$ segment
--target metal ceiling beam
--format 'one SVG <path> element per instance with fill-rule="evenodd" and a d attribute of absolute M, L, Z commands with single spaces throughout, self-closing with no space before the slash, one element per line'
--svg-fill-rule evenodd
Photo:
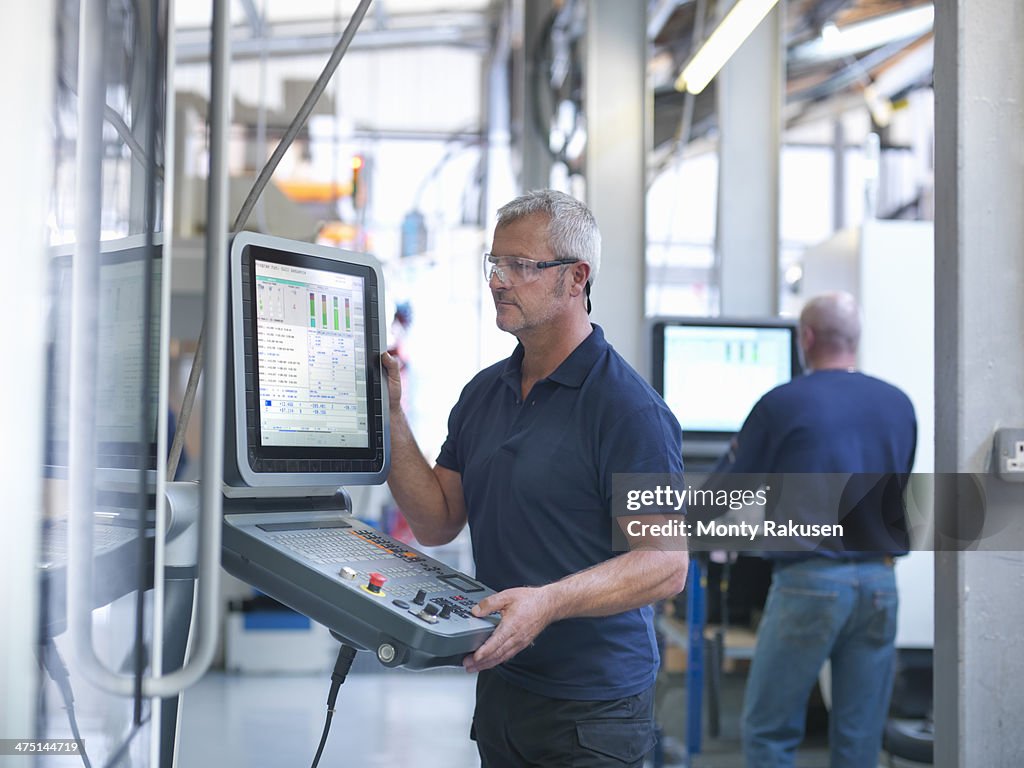
<path fill-rule="evenodd" d="M 873 51 L 860 59 L 855 60 L 822 82 L 788 95 L 787 101 L 819 100 L 828 97 L 857 83 L 867 81 L 871 71 L 885 63 L 918 41 L 919 36 L 895 41 Z"/>
<path fill-rule="evenodd" d="M 819 37 L 823 26 L 842 10 L 852 4 L 853 0 L 819 0 L 806 13 L 801 16 L 793 28 L 789 30 L 789 38 L 788 42 L 792 43 L 806 35 L 810 35 L 815 38 Z"/>
<path fill-rule="evenodd" d="M 489 50 L 493 34 L 493 30 L 489 20 L 481 15 L 475 23 L 462 25 L 439 23 L 435 25 L 362 30 L 353 41 L 350 50 L 378 50 L 382 49 L 439 46 L 452 46 L 484 51 Z M 234 60 L 257 58 L 265 53 L 273 58 L 302 55 L 317 55 L 330 52 L 338 40 L 335 31 L 326 32 L 300 33 L 290 26 L 264 25 L 265 36 L 261 39 L 235 29 L 232 50 Z M 209 38 L 205 30 L 181 31 L 177 34 L 176 61 L 178 65 L 206 63 L 209 55 Z"/>
<path fill-rule="evenodd" d="M 653 0 L 648 15 L 647 34 L 648 40 L 654 40 L 658 36 L 677 8 L 695 0 Z"/>
<path fill-rule="evenodd" d="M 247 22 L 250 26 L 253 37 L 259 38 L 264 34 L 265 20 L 262 15 L 256 7 L 255 0 L 240 0 L 241 5 L 245 14 Z"/>

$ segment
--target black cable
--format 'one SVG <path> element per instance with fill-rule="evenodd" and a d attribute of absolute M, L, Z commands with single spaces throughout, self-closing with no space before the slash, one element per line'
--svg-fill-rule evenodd
<path fill-rule="evenodd" d="M 351 667 L 357 650 L 349 645 L 342 643 L 331 677 L 331 686 L 327 701 L 327 712 L 325 724 L 317 751 L 310 768 L 316 768 L 322 755 L 326 743 L 335 709 L 336 700 L 341 686 L 344 682 Z"/>
<path fill-rule="evenodd" d="M 121 762 L 133 744 L 133 741 L 136 736 L 149 721 L 149 713 L 138 723 L 133 723 L 129 730 L 122 740 L 120 745 L 107 759 L 104 768 L 116 768 Z"/>
<path fill-rule="evenodd" d="M 257 177 L 229 232 L 238 232 L 243 228 L 252 210 L 283 156 L 302 128 L 347 50 L 372 0 L 360 0 L 329 60 L 269 159 Z M 167 476 L 173 478 L 177 470 L 197 390 L 205 353 L 205 319 L 199 334 L 188 380 L 176 423 L 176 429 L 167 460 Z"/>
<path fill-rule="evenodd" d="M 360 0 L 326 65 L 287 129 L 284 136 L 275 149 L 272 155 L 258 175 L 231 228 L 232 233 L 242 230 L 257 200 L 268 183 L 283 156 L 301 130 L 346 52 L 367 11 L 371 0 Z"/>
<path fill-rule="evenodd" d="M 85 743 L 81 736 L 74 710 L 74 699 L 67 668 L 60 654 L 52 637 L 46 637 L 40 652 L 40 662 L 59 690 L 63 699 L 73 737 L 78 744 L 78 751 L 86 768 L 93 768 L 85 750 Z"/>
<path fill-rule="evenodd" d="M 153 294 L 155 261 L 160 257 L 155 244 L 155 233 L 157 229 L 157 188 L 159 181 L 156 171 L 157 134 L 164 127 L 161 123 L 162 113 L 157 95 L 162 92 L 159 86 L 164 74 L 161 64 L 160 16 L 168 7 L 159 3 L 151 10 L 146 81 L 149 112 L 146 126 L 144 210 L 145 255 L 142 291 L 142 363 L 137 450 L 138 457 L 136 523 L 138 555 L 134 637 L 135 653 L 133 696 L 133 722 L 139 726 L 143 721 L 143 680 L 145 673 L 144 654 L 140 652 L 145 643 L 145 584 L 149 575 L 148 540 L 146 534 L 149 508 L 148 475 L 150 452 L 155 424 L 150 388 L 154 381 L 151 369 L 153 352 L 152 343 L 155 330 L 152 309 L 156 298 Z M 135 23 L 142 23 L 136 14 Z"/>

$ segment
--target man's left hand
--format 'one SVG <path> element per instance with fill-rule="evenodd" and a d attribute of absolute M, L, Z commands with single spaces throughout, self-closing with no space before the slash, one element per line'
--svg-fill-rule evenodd
<path fill-rule="evenodd" d="M 501 612 L 501 620 L 494 632 L 474 654 L 465 657 L 463 664 L 467 672 L 477 672 L 492 668 L 510 659 L 532 643 L 538 634 L 556 618 L 556 609 L 552 595 L 546 587 L 524 587 L 508 589 L 486 598 L 471 609 L 474 616 L 483 617 L 495 612 Z"/>

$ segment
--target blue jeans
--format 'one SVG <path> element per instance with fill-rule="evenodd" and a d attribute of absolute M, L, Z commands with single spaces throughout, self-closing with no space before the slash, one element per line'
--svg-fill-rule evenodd
<path fill-rule="evenodd" d="M 803 739 L 807 702 L 825 659 L 832 661 L 832 701 L 829 735 L 832 768 L 876 768 L 892 689 L 894 670 L 897 597 L 893 567 L 885 561 L 841 562 L 819 557 L 775 568 L 745 693 L 743 720 L 743 745 L 748 766 L 759 768 L 793 766 L 797 747 Z"/>

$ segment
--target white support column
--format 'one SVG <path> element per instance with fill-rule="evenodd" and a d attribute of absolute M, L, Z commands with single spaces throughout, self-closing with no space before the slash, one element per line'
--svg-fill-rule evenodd
<path fill-rule="evenodd" d="M 492 228 L 497 209 L 513 198 L 517 193 L 511 166 L 511 117 L 508 97 L 510 60 L 522 55 L 509 49 L 515 23 L 512 17 L 514 11 L 511 6 L 505 6 L 490 55 L 486 60 L 484 72 L 484 97 L 482 101 L 486 112 L 482 128 L 486 133 L 485 185 L 482 194 L 480 225 L 488 231 Z"/>
<path fill-rule="evenodd" d="M 939 472 L 987 472 L 994 428 L 1024 426 L 1024 346 L 1021 342 L 1024 291 L 1024 109 L 1024 54 L 1018 42 L 1024 37 L 1024 17 L 1018 0 L 946 0 L 936 3 L 935 31 L 936 225 L 936 467 Z M 1024 600 L 1024 555 L 1020 551 L 938 553 L 936 557 L 935 764 L 939 767 L 1017 765 L 1024 750 L 1024 732 L 1018 727 L 1024 704 Z M 935 501 L 960 521 L 978 513 L 953 492 Z M 1018 530 L 1001 534 L 1019 541 L 1024 515 L 1010 517 Z"/>
<path fill-rule="evenodd" d="M 39 582 L 36 566 L 43 502 L 41 497 L 45 403 L 44 363 L 47 296 L 46 218 L 52 181 L 52 111 L 55 74 L 55 16 L 51 0 L 5 5 L 4 22 L 0 27 L 0 71 L 8 72 L 3 99 L 9 116 L 0 127 L 0 146 L 4 146 L 4 184 L 0 186 L 0 230 L 11 278 L 4 296 L 3 367 L 0 376 L 0 402 L 6 404 L 0 417 L 0 433 L 6 437 L 0 452 L 0 485 L 3 489 L 3 534 L 0 538 L 0 561 L 5 585 L 0 590 L 0 616 L 4 616 L 4 630 L 0 634 L 0 734 L 6 738 L 32 738 L 39 672 L 33 651 L 38 640 Z"/>
<path fill-rule="evenodd" d="M 514 91 L 519 102 L 518 112 L 522 123 L 518 126 L 522 150 L 520 180 L 520 188 L 524 191 L 550 187 L 553 161 L 549 148 L 549 138 L 544 132 L 549 126 L 550 115 L 538 113 L 536 95 L 538 84 L 544 80 L 548 73 L 538 72 L 537 61 L 545 27 L 555 9 L 552 0 L 529 0 L 523 4 L 523 34 L 521 56 L 520 82 L 515 83 Z"/>
<path fill-rule="evenodd" d="M 593 294 L 593 320 L 602 326 L 617 351 L 645 377 L 649 377 L 649 354 L 644 321 L 645 293 L 645 220 L 647 136 L 651 106 L 646 85 L 647 40 L 646 35 L 646 3 L 617 0 L 589 0 L 584 80 L 587 127 L 586 169 L 587 201 L 597 219 L 603 241 L 601 270 Z"/>
<path fill-rule="evenodd" d="M 721 314 L 731 316 L 775 316 L 778 310 L 779 174 L 781 143 L 781 111 L 784 87 L 784 48 L 782 27 L 785 17 L 785 0 L 782 0 L 759 25 L 728 62 L 717 77 L 719 124 L 719 173 L 716 254 L 719 272 Z"/>

